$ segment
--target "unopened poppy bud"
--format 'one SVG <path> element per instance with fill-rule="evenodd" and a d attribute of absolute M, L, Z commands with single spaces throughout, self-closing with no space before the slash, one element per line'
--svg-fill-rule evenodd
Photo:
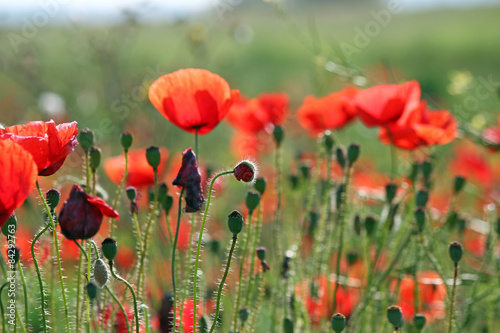
<path fill-rule="evenodd" d="M 425 181 L 429 180 L 433 170 L 433 165 L 431 161 L 429 160 L 427 160 L 421 163 L 423 164 L 420 165 L 421 171 Z"/>
<path fill-rule="evenodd" d="M 173 206 L 174 201 L 173 197 L 169 194 L 167 193 L 164 199 L 161 203 L 161 204 L 167 215 L 168 215 L 170 211 Z"/>
<path fill-rule="evenodd" d="M 123 146 L 124 151 L 129 151 L 127 150 L 131 147 L 133 140 L 133 135 L 128 132 L 123 132 L 120 137 L 122 148 Z"/>
<path fill-rule="evenodd" d="M 296 190 L 298 188 L 299 182 L 299 178 L 297 174 L 293 174 L 293 173 L 289 175 L 288 178 L 290 182 L 290 187 L 291 185 L 292 190 Z"/>
<path fill-rule="evenodd" d="M 168 191 L 168 188 L 166 184 L 165 183 L 161 183 L 158 188 L 158 198 L 159 202 L 163 202 L 164 201 Z"/>
<path fill-rule="evenodd" d="M 125 189 L 128 198 L 131 202 L 135 201 L 137 194 L 136 188 L 132 186 L 130 186 Z"/>
<path fill-rule="evenodd" d="M 199 322 L 199 327 L 200 333 L 207 333 L 209 330 L 208 322 L 205 316 L 201 316 Z"/>
<path fill-rule="evenodd" d="M 354 222 L 353 222 L 355 233 L 359 236 L 361 233 L 362 228 L 361 221 L 361 217 L 358 215 L 357 214 L 354 218 Z"/>
<path fill-rule="evenodd" d="M 7 236 L 12 236 L 16 233 L 17 227 L 17 217 L 13 214 L 11 214 L 9 218 L 7 220 L 2 226 L 1 229 L 4 236 L 9 237 Z"/>
<path fill-rule="evenodd" d="M 146 158 L 148 163 L 153 169 L 157 169 L 161 162 L 161 154 L 159 148 L 154 146 L 152 146 L 146 149 Z"/>
<path fill-rule="evenodd" d="M 51 210 L 54 210 L 57 206 L 59 203 L 60 199 L 60 195 L 61 195 L 59 191 L 55 189 L 50 189 L 50 190 L 46 192 L 46 197 L 47 203 Z"/>
<path fill-rule="evenodd" d="M 429 198 L 429 194 L 427 190 L 420 190 L 417 192 L 416 199 L 416 206 L 419 207 L 425 207 Z"/>
<path fill-rule="evenodd" d="M 423 232 L 423 231 L 425 227 L 425 222 L 426 218 L 425 215 L 425 211 L 422 207 L 418 207 L 414 213 L 414 215 L 417 225 L 419 232 Z"/>
<path fill-rule="evenodd" d="M 364 222 L 366 232 L 369 237 L 372 237 L 375 233 L 377 224 L 377 220 L 372 216 L 367 216 L 365 219 L 365 224 Z"/>
<path fill-rule="evenodd" d="M 450 257 L 455 264 L 457 264 L 461 259 L 463 252 L 463 251 L 461 243 L 457 242 L 452 242 L 449 246 L 449 253 Z"/>
<path fill-rule="evenodd" d="M 393 325 L 395 329 L 399 329 L 402 325 L 403 321 L 403 317 L 401 307 L 397 306 L 394 305 L 387 308 L 387 318 L 389 322 L 389 323 Z"/>
<path fill-rule="evenodd" d="M 235 178 L 239 181 L 247 182 L 247 183 L 251 182 L 255 179 L 256 175 L 256 167 L 254 163 L 250 161 L 246 160 L 242 160 L 244 161 L 239 162 L 234 169 L 234 174 Z"/>
<path fill-rule="evenodd" d="M 303 179 L 308 179 L 310 176 L 311 166 L 309 162 L 303 162 L 299 167 L 299 169 L 301 173 Z"/>
<path fill-rule="evenodd" d="M 107 238 L 103 240 L 102 245 L 102 251 L 104 256 L 107 260 L 112 261 L 114 260 L 117 254 L 117 243 L 114 239 L 110 238 Z"/>
<path fill-rule="evenodd" d="M 358 260 L 359 254 L 355 251 L 350 251 L 346 254 L 348 265 L 351 266 Z"/>
<path fill-rule="evenodd" d="M 418 332 L 419 332 L 425 327 L 426 323 L 426 318 L 424 314 L 422 313 L 418 313 L 416 314 L 415 314 L 413 319 L 413 323 Z"/>
<path fill-rule="evenodd" d="M 240 308 L 238 312 L 238 315 L 242 325 L 243 327 L 245 323 L 249 317 L 250 313 L 250 310 L 248 308 L 242 307 L 244 308 Z"/>
<path fill-rule="evenodd" d="M 97 147 L 92 147 L 89 151 L 89 155 L 90 159 L 89 164 L 91 169 L 94 170 L 98 168 L 100 164 L 101 160 L 101 149 Z"/>
<path fill-rule="evenodd" d="M 356 143 L 353 143 L 349 145 L 347 152 L 347 158 L 349 162 L 349 165 L 352 165 L 358 158 L 360 154 L 360 145 Z"/>
<path fill-rule="evenodd" d="M 83 149 L 87 152 L 94 144 L 94 135 L 93 131 L 87 128 L 84 129 L 78 133 L 77 138 L 78 142 Z"/>
<path fill-rule="evenodd" d="M 284 319 L 283 323 L 284 333 L 293 333 L 294 331 L 294 325 L 293 321 L 289 318 L 284 318 Z"/>
<path fill-rule="evenodd" d="M 104 261 L 101 259 L 97 259 L 94 264 L 94 276 L 95 280 L 100 288 L 104 287 L 104 285 L 108 282 L 109 276 L 108 270 L 106 265 Z"/>
<path fill-rule="evenodd" d="M 245 204 L 250 213 L 251 213 L 256 209 L 260 202 L 260 195 L 258 192 L 254 191 L 248 191 L 246 195 L 245 202 Z"/>
<path fill-rule="evenodd" d="M 390 183 L 386 185 L 385 189 L 386 197 L 386 201 L 391 204 L 395 197 L 397 189 L 397 187 L 394 183 Z"/>
<path fill-rule="evenodd" d="M 98 291 L 98 287 L 92 282 L 89 282 L 86 286 L 86 288 L 87 294 L 90 300 L 94 300 L 97 296 Z"/>
<path fill-rule="evenodd" d="M 458 194 L 463 188 L 465 186 L 466 180 L 464 177 L 460 176 L 456 176 L 454 182 L 454 190 L 455 194 Z"/>
<path fill-rule="evenodd" d="M 278 147 L 280 146 L 283 140 L 284 136 L 284 129 L 282 126 L 276 125 L 275 124 L 273 131 L 273 135 L 276 143 Z"/>
<path fill-rule="evenodd" d="M 346 166 L 346 160 L 347 160 L 346 156 L 346 152 L 344 148 L 340 147 L 337 147 L 336 152 L 336 157 L 337 161 L 343 170 Z"/>
<path fill-rule="evenodd" d="M 325 147 L 326 151 L 331 152 L 333 149 L 335 143 L 332 132 L 327 130 L 328 131 L 325 131 L 321 139 L 322 141 L 323 146 Z"/>
<path fill-rule="evenodd" d="M 418 162 L 417 161 L 413 161 L 410 171 L 409 177 L 412 183 L 415 184 L 416 181 L 418 176 L 419 166 Z"/>
<path fill-rule="evenodd" d="M 261 177 L 258 177 L 255 182 L 254 187 L 261 195 L 265 192 L 266 186 L 267 184 L 265 178 Z"/>
<path fill-rule="evenodd" d="M 259 260 L 263 261 L 266 260 L 266 253 L 267 251 L 265 247 L 258 247 L 256 250 L 256 254 L 259 259 Z"/>
<path fill-rule="evenodd" d="M 319 221 L 320 216 L 319 216 L 318 212 L 314 211 L 310 211 L 307 229 L 307 230 L 310 235 L 312 235 L 316 229 L 317 226 Z"/>
<path fill-rule="evenodd" d="M 232 234 L 235 235 L 239 234 L 242 230 L 244 222 L 243 216 L 237 211 L 235 209 L 228 217 L 228 227 Z"/>
<path fill-rule="evenodd" d="M 331 326 L 333 330 L 335 333 L 339 333 L 343 331 L 346 325 L 346 317 L 343 315 L 339 313 L 335 314 L 334 314 L 331 319 Z"/>

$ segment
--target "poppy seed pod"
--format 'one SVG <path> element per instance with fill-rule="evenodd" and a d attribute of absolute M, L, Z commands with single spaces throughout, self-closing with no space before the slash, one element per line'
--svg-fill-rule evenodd
<path fill-rule="evenodd" d="M 117 254 L 117 243 L 114 239 L 110 238 L 105 238 L 107 239 L 104 239 L 101 245 L 102 246 L 102 250 L 104 257 L 110 261 L 114 260 Z"/>
<path fill-rule="evenodd" d="M 284 129 L 282 126 L 276 125 L 275 124 L 273 131 L 273 136 L 278 147 L 280 146 L 284 138 Z"/>
<path fill-rule="evenodd" d="M 131 147 L 133 140 L 133 136 L 128 132 L 123 132 L 120 137 L 121 145 L 123 147 L 124 151 L 129 151 L 127 150 Z"/>
<path fill-rule="evenodd" d="M 426 318 L 424 314 L 422 313 L 418 313 L 416 314 L 415 314 L 413 319 L 413 323 L 415 327 L 419 332 L 425 327 L 426 323 Z"/>
<path fill-rule="evenodd" d="M 186 205 L 185 212 L 196 212 L 200 210 L 204 201 L 201 184 L 201 175 L 199 171 L 196 156 L 190 147 L 183 152 L 182 164 L 177 176 L 172 183 L 173 185 L 182 187 L 186 192 L 185 199 Z"/>
<path fill-rule="evenodd" d="M 392 183 L 390 183 L 386 185 L 385 189 L 386 197 L 386 201 L 391 204 L 394 199 L 396 194 L 397 188 L 396 184 Z"/>
<path fill-rule="evenodd" d="M 12 236 L 16 233 L 17 227 L 17 217 L 13 214 L 11 214 L 5 223 L 1 226 L 1 230 L 4 235 L 4 236 L 9 237 L 7 236 Z"/>
<path fill-rule="evenodd" d="M 265 192 L 266 186 L 267 184 L 265 178 L 261 177 L 258 177 L 255 182 L 254 187 L 261 195 Z"/>
<path fill-rule="evenodd" d="M 89 165 L 92 170 L 94 170 L 98 168 L 100 164 L 101 160 L 101 149 L 97 147 L 91 147 L 91 148 L 89 151 L 89 157 L 90 157 L 89 161 Z"/>
<path fill-rule="evenodd" d="M 98 287 L 92 282 L 89 282 L 86 286 L 86 288 L 87 294 L 90 300 L 94 300 L 97 296 L 98 291 Z"/>
<path fill-rule="evenodd" d="M 393 305 L 387 308 L 387 318 L 389 322 L 389 323 L 393 325 L 395 329 L 399 329 L 402 326 L 403 322 L 403 316 L 401 308 L 398 306 Z"/>
<path fill-rule="evenodd" d="M 335 314 L 334 314 L 331 319 L 331 326 L 333 330 L 335 333 L 339 333 L 343 331 L 346 325 L 346 317 L 343 315 L 339 313 Z"/>
<path fill-rule="evenodd" d="M 458 263 L 461 259 L 463 252 L 462 244 L 458 242 L 454 242 L 449 244 L 449 253 L 450 257 L 455 264 L 459 264 Z"/>
<path fill-rule="evenodd" d="M 326 150 L 326 151 L 331 152 L 333 149 L 335 142 L 333 135 L 331 131 L 327 130 L 328 131 L 325 131 L 321 139 L 323 145 Z"/>
<path fill-rule="evenodd" d="M 258 192 L 254 191 L 248 191 L 246 195 L 245 202 L 245 204 L 250 213 L 251 213 L 256 209 L 260 202 L 260 195 Z"/>
<path fill-rule="evenodd" d="M 136 188 L 132 186 L 130 186 L 125 189 L 128 198 L 131 202 L 135 201 L 137 194 Z"/>
<path fill-rule="evenodd" d="M 348 148 L 347 151 L 347 158 L 349 162 L 349 165 L 352 165 L 358 158 L 360 154 L 360 145 L 356 143 L 351 143 Z"/>
<path fill-rule="evenodd" d="M 460 176 L 456 176 L 454 180 L 454 190 L 455 194 L 457 194 L 462 190 L 466 183 L 466 179 L 464 177 Z"/>
<path fill-rule="evenodd" d="M 426 219 L 425 215 L 425 211 L 422 207 L 418 207 L 414 213 L 414 216 L 417 223 L 417 225 L 419 232 L 423 232 L 423 231 L 425 227 L 425 219 Z"/>
<path fill-rule="evenodd" d="M 104 285 L 108 282 L 109 278 L 109 273 L 107 267 L 105 263 L 102 259 L 97 259 L 94 264 L 94 268 L 93 272 L 95 280 L 100 288 L 104 287 Z"/>
<path fill-rule="evenodd" d="M 93 131 L 87 128 L 84 129 L 78 133 L 77 138 L 78 142 L 83 149 L 87 152 L 88 152 L 90 148 L 94 145 L 94 135 Z"/>
<path fill-rule="evenodd" d="M 156 170 L 160 164 L 161 162 L 161 154 L 159 148 L 154 146 L 152 146 L 146 149 L 146 158 L 148 163 L 152 168 Z"/>
<path fill-rule="evenodd" d="M 57 206 L 59 204 L 60 198 L 60 193 L 58 190 L 54 189 L 50 189 L 50 190 L 46 192 L 46 197 L 47 203 L 51 210 L 54 210 Z"/>
<path fill-rule="evenodd" d="M 231 232 L 234 236 L 235 235 L 239 234 L 242 230 L 244 222 L 243 217 L 238 211 L 235 210 L 229 214 L 228 219 L 228 227 Z"/>

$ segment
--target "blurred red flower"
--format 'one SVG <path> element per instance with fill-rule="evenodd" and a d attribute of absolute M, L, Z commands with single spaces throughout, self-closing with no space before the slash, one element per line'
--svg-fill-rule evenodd
<path fill-rule="evenodd" d="M 175 72 L 163 76 L 156 80 L 151 86 L 149 92 L 149 97 L 152 104 L 164 117 L 175 125 L 188 132 L 195 133 L 198 129 L 198 134 L 202 135 L 208 133 L 217 126 L 220 121 L 225 117 L 231 105 L 239 96 L 239 90 L 231 90 L 227 82 L 218 75 L 203 69 L 182 69 Z"/>
<path fill-rule="evenodd" d="M 108 205 L 101 198 L 92 196 L 88 194 L 78 185 L 74 185 L 70 193 L 69 197 L 64 203 L 59 215 L 58 221 L 63 235 L 70 240 L 77 239 L 88 239 L 94 236 L 99 230 L 102 223 L 103 216 L 115 218 L 119 218 L 119 214 Z"/>
<path fill-rule="evenodd" d="M 153 185 L 154 183 L 154 173 L 153 169 L 149 164 L 146 158 L 146 154 L 145 149 L 137 149 L 128 151 L 128 169 L 127 173 L 126 186 L 130 186 L 139 187 Z M 105 172 L 112 182 L 118 185 L 121 181 L 125 170 L 125 157 L 124 154 L 117 156 L 106 159 L 103 166 Z M 158 167 L 158 173 L 161 174 L 165 171 L 166 163 L 169 156 L 169 152 L 166 148 L 160 147 L 161 159 L 160 165 Z"/>
<path fill-rule="evenodd" d="M 284 93 L 264 93 L 252 99 L 242 96 L 231 107 L 227 117 L 228 122 L 239 130 L 248 134 L 256 134 L 264 130 L 272 131 L 272 125 L 282 125 L 288 114 L 288 96 Z"/>
<path fill-rule="evenodd" d="M 401 85 L 393 84 L 375 86 L 358 92 L 354 98 L 357 109 L 358 115 L 362 122 L 368 127 L 383 126 L 391 122 L 397 121 L 407 108 L 413 108 L 418 106 L 421 92 L 418 81 L 410 81 Z"/>
<path fill-rule="evenodd" d="M 492 148 L 497 150 L 500 149 L 500 115 L 498 118 L 498 126 L 496 127 L 490 127 L 486 129 L 483 133 L 483 139 L 486 143 L 486 144 Z"/>
<path fill-rule="evenodd" d="M 435 111 L 431 112 L 427 107 L 427 103 L 423 101 L 413 107 L 407 107 L 399 119 L 393 122 L 391 122 L 380 128 L 379 137 L 382 142 L 386 144 L 393 144 L 398 147 L 404 149 L 412 150 L 420 146 L 444 145 L 454 140 L 458 133 L 458 127 L 456 119 L 446 110 Z"/>
<path fill-rule="evenodd" d="M 13 141 L 7 140 L 0 140 L 0 150 L 2 153 L 0 160 L 0 226 L 4 224 L 15 209 L 21 206 L 27 198 L 30 192 L 34 188 L 37 177 L 37 167 L 34 161 L 33 156 L 20 145 Z"/>
<path fill-rule="evenodd" d="M 298 109 L 297 114 L 298 121 L 300 125 L 314 135 L 316 135 L 327 130 L 340 129 L 356 117 L 356 108 L 354 104 L 354 97 L 357 93 L 357 89 L 353 87 L 346 87 L 341 91 L 332 93 L 327 96 L 321 98 L 317 98 L 313 96 L 307 96 L 304 100 L 302 106 Z"/>
<path fill-rule="evenodd" d="M 38 168 L 38 174 L 41 176 L 49 176 L 55 173 L 63 164 L 66 158 L 74 149 L 77 144 L 76 138 L 78 131 L 76 122 L 66 123 L 56 125 L 52 120 L 48 122 L 38 121 L 29 122 L 25 125 L 17 125 L 0 129 L 0 138 L 7 138 L 18 143 L 32 155 Z"/>
<path fill-rule="evenodd" d="M 477 147 L 471 144 L 472 145 L 460 145 L 454 148 L 455 158 L 450 163 L 450 168 L 453 173 L 464 177 L 469 181 L 478 183 L 484 187 L 488 188 L 492 186 L 493 176 L 492 168 L 486 159 L 477 148 Z"/>

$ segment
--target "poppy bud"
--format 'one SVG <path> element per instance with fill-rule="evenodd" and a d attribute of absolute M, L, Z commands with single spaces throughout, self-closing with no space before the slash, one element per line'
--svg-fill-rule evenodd
<path fill-rule="evenodd" d="M 419 332 L 425 327 L 426 323 L 426 319 L 425 315 L 421 313 L 416 313 L 418 314 L 415 314 L 413 319 L 413 323 L 415 327 Z"/>
<path fill-rule="evenodd" d="M 13 214 L 11 214 L 7 220 L 2 226 L 1 229 L 4 236 L 8 237 L 9 235 L 12 236 L 16 233 L 17 227 L 17 217 Z"/>
<path fill-rule="evenodd" d="M 235 178 L 239 181 L 248 182 L 246 183 L 252 182 L 255 178 L 257 173 L 255 164 L 252 162 L 247 160 L 243 160 L 237 164 L 233 171 L 234 171 Z"/>
<path fill-rule="evenodd" d="M 190 147 L 183 152 L 182 164 L 177 176 L 172 183 L 173 185 L 180 186 L 186 191 L 185 199 L 186 205 L 185 212 L 196 212 L 200 210 L 204 201 L 201 184 L 201 174 L 199 173 L 196 156 Z"/>
<path fill-rule="evenodd" d="M 235 209 L 228 217 L 228 227 L 232 234 L 235 235 L 239 234 L 242 230 L 244 222 L 243 216 L 237 211 Z"/>
<path fill-rule="evenodd" d="M 94 135 L 93 131 L 87 128 L 84 129 L 78 133 L 77 138 L 78 142 L 81 146 L 86 152 L 94 145 Z"/>
<path fill-rule="evenodd" d="M 126 151 L 126 153 L 131 146 L 133 141 L 133 135 L 128 132 L 123 132 L 120 137 L 122 148 L 123 146 L 124 151 Z"/>
<path fill-rule="evenodd" d="M 422 162 L 421 166 L 420 164 L 421 171 L 425 181 L 429 180 L 433 170 L 433 165 L 431 161 L 429 160 L 425 160 L 427 161 Z"/>
<path fill-rule="evenodd" d="M 254 187 L 261 195 L 265 192 L 266 186 L 266 182 L 265 178 L 261 177 L 258 177 L 255 182 Z"/>
<path fill-rule="evenodd" d="M 319 221 L 320 216 L 319 215 L 316 211 L 311 211 L 309 215 L 309 217 L 307 229 L 308 233 L 312 235 L 316 229 L 317 226 Z"/>
<path fill-rule="evenodd" d="M 135 201 L 137 194 L 136 188 L 132 186 L 130 186 L 125 189 L 128 198 L 131 202 Z"/>
<path fill-rule="evenodd" d="M 351 266 L 358 260 L 359 254 L 355 251 L 350 251 L 346 254 L 348 265 Z"/>
<path fill-rule="evenodd" d="M 290 187 L 291 185 L 292 190 L 296 190 L 298 187 L 299 182 L 299 178 L 295 173 L 294 175 L 293 173 L 289 175 L 288 178 L 290 182 Z"/>
<path fill-rule="evenodd" d="M 347 152 L 347 158 L 349 162 L 349 165 L 352 165 L 358 158 L 360 154 L 360 145 L 356 143 L 353 143 L 349 145 Z"/>
<path fill-rule="evenodd" d="M 389 322 L 389 323 L 393 325 L 395 329 L 399 329 L 402 325 L 403 321 L 403 317 L 401 307 L 397 306 L 394 305 L 387 308 L 387 318 Z"/>
<path fill-rule="evenodd" d="M 453 210 L 448 215 L 446 221 L 446 225 L 448 225 L 450 229 L 451 229 L 455 228 L 457 220 L 458 220 L 458 214 L 457 212 Z"/>
<path fill-rule="evenodd" d="M 146 149 L 146 158 L 148 163 L 155 171 L 160 164 L 161 162 L 161 154 L 159 148 L 154 146 L 152 146 Z"/>
<path fill-rule="evenodd" d="M 375 233 L 377 224 L 377 220 L 372 216 L 367 216 L 365 219 L 365 224 L 364 222 L 366 232 L 369 237 L 372 237 Z"/>
<path fill-rule="evenodd" d="M 267 251 L 265 247 L 258 247 L 256 250 L 256 254 L 259 259 L 259 260 L 263 261 L 266 260 L 266 253 Z"/>
<path fill-rule="evenodd" d="M 355 233 L 359 236 L 361 233 L 361 227 L 362 229 L 361 222 L 361 217 L 358 215 L 357 214 L 354 218 L 354 222 L 353 222 Z"/>
<path fill-rule="evenodd" d="M 416 199 L 416 206 L 419 207 L 425 207 L 429 198 L 429 194 L 427 190 L 420 190 L 417 192 Z"/>
<path fill-rule="evenodd" d="M 86 287 L 87 294 L 90 300 L 94 300 L 97 296 L 98 291 L 98 287 L 92 282 L 89 282 Z"/>
<path fill-rule="evenodd" d="M 250 213 L 251 213 L 256 209 L 260 202 L 260 195 L 258 192 L 254 191 L 248 191 L 246 195 L 245 202 L 246 206 Z"/>
<path fill-rule="evenodd" d="M 410 172 L 409 177 L 412 183 L 415 184 L 416 181 L 418 176 L 419 166 L 418 162 L 414 161 L 413 161 Z"/>
<path fill-rule="evenodd" d="M 325 131 L 321 139 L 322 141 L 322 143 L 325 148 L 327 152 L 331 152 L 333 148 L 335 143 L 332 132 L 327 130 L 328 131 Z"/>
<path fill-rule="evenodd" d="M 244 307 L 239 309 L 238 314 L 240 320 L 242 324 L 243 327 L 246 321 L 249 317 L 250 313 L 250 310 L 248 308 L 244 308 Z"/>
<path fill-rule="evenodd" d="M 460 176 L 456 176 L 454 182 L 454 190 L 455 194 L 458 194 L 463 188 L 465 186 L 466 180 L 464 177 Z"/>
<path fill-rule="evenodd" d="M 342 147 L 337 147 L 336 152 L 336 157 L 337 161 L 343 170 L 346 166 L 346 152 L 344 148 Z"/>
<path fill-rule="evenodd" d="M 458 263 L 461 259 L 463 252 L 462 246 L 461 243 L 457 242 L 452 242 L 454 243 L 450 243 L 449 248 L 449 253 L 450 257 L 455 264 L 459 264 Z"/>
<path fill-rule="evenodd" d="M 47 203 L 51 210 L 54 210 L 57 206 L 59 204 L 60 198 L 60 193 L 58 190 L 54 189 L 50 189 L 50 190 L 46 192 L 46 197 Z"/>
<path fill-rule="evenodd" d="M 310 173 L 311 167 L 310 163 L 306 161 L 307 162 L 303 162 L 299 167 L 299 169 L 301 173 L 303 179 L 307 179 L 310 177 Z"/>
<path fill-rule="evenodd" d="M 102 288 L 108 282 L 109 276 L 108 270 L 106 265 L 102 259 L 97 259 L 94 264 L 94 270 L 93 272 L 96 283 L 97 282 L 98 286 Z"/>
<path fill-rule="evenodd" d="M 282 126 L 276 125 L 275 124 L 273 131 L 273 135 L 276 143 L 278 147 L 280 146 L 283 140 L 284 136 L 284 129 Z"/>
<path fill-rule="evenodd" d="M 110 238 L 105 238 L 107 239 L 104 239 L 101 245 L 102 246 L 102 250 L 104 257 L 110 261 L 114 260 L 117 254 L 117 243 L 114 239 Z"/>
<path fill-rule="evenodd" d="M 426 219 L 425 215 L 425 211 L 422 207 L 418 207 L 414 213 L 414 216 L 417 223 L 417 225 L 419 232 L 423 232 L 423 231 L 425 227 L 425 219 Z"/>
<path fill-rule="evenodd" d="M 209 331 L 208 322 L 205 316 L 201 316 L 199 322 L 199 327 L 200 333 L 207 333 Z"/>
<path fill-rule="evenodd" d="M 165 183 L 161 183 L 158 187 L 158 200 L 160 203 L 164 201 L 166 197 L 168 190 L 168 188 L 166 184 Z"/>
<path fill-rule="evenodd" d="M 386 196 L 386 200 L 388 203 L 392 203 L 392 202 L 395 197 L 397 189 L 397 187 L 394 183 L 390 183 L 386 185 L 385 190 Z"/>
<path fill-rule="evenodd" d="M 283 323 L 284 333 L 293 333 L 294 331 L 294 325 L 293 321 L 289 318 L 284 318 L 284 319 Z"/>
<path fill-rule="evenodd" d="M 346 325 L 346 317 L 343 315 L 339 313 L 335 314 L 334 314 L 331 319 L 331 326 L 333 330 L 335 333 L 339 333 L 343 331 Z"/>
<path fill-rule="evenodd" d="M 92 147 L 89 151 L 89 155 L 90 159 L 89 164 L 91 169 L 94 170 L 98 168 L 100 164 L 101 160 L 101 149 L 96 147 Z"/>
<path fill-rule="evenodd" d="M 170 211 L 173 206 L 174 201 L 173 197 L 169 194 L 167 193 L 163 201 L 161 204 L 167 215 L 168 215 Z"/>

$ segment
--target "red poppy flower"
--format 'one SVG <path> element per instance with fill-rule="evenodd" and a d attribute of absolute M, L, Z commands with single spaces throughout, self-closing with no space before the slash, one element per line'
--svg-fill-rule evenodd
<path fill-rule="evenodd" d="M 498 126 L 496 127 L 490 127 L 486 129 L 483 133 L 483 139 L 486 143 L 489 146 L 493 149 L 498 150 L 500 149 L 500 115 L 498 118 Z"/>
<path fill-rule="evenodd" d="M 227 82 L 219 76 L 204 69 L 182 69 L 175 72 L 163 76 L 156 80 L 151 86 L 149 92 L 149 97 L 152 104 L 164 117 L 175 125 L 188 132 L 195 133 L 198 129 L 198 134 L 202 135 L 211 132 L 226 115 L 231 105 L 239 96 L 239 90 L 231 90 Z"/>
<path fill-rule="evenodd" d="M 407 107 L 399 119 L 380 128 L 379 137 L 382 142 L 386 144 L 393 144 L 398 147 L 404 149 L 412 150 L 420 146 L 444 145 L 454 140 L 458 133 L 458 127 L 456 119 L 446 110 L 435 111 L 431 112 L 427 107 L 426 101 L 423 101 L 415 107 Z"/>
<path fill-rule="evenodd" d="M 272 125 L 282 125 L 288 114 L 288 96 L 284 93 L 269 93 L 265 94 L 262 94 L 253 99 L 249 99 L 243 96 L 231 107 L 227 117 L 228 122 L 239 130 L 249 134 L 256 134 L 264 130 L 272 129 Z"/>
<path fill-rule="evenodd" d="M 407 108 L 413 108 L 418 105 L 421 93 L 418 81 L 411 81 L 401 85 L 393 84 L 375 86 L 358 92 L 355 97 L 355 102 L 359 117 L 367 127 L 383 126 L 398 119 Z"/>
<path fill-rule="evenodd" d="M 13 141 L 7 140 L 0 140 L 0 150 L 2 153 L 2 158 L 0 158 L 0 226 L 4 224 L 15 209 L 21 206 L 27 198 L 30 192 L 33 188 L 37 179 L 37 167 L 34 161 L 33 156 L 20 145 Z"/>
<path fill-rule="evenodd" d="M 66 158 L 74 149 L 77 144 L 76 138 L 78 131 L 76 122 L 60 124 L 56 126 L 53 120 L 48 122 L 38 121 L 29 122 L 25 125 L 17 125 L 0 129 L 0 138 L 8 138 L 18 143 L 32 155 L 38 168 L 38 174 L 41 176 L 49 176 L 55 173 L 63 164 Z"/>
<path fill-rule="evenodd" d="M 300 125 L 314 135 L 321 133 L 327 130 L 340 129 L 356 117 L 356 108 L 354 104 L 354 99 L 357 89 L 347 86 L 344 90 L 332 93 L 327 96 L 321 98 L 317 98 L 313 96 L 307 96 L 302 105 L 297 112 L 297 117 Z"/>
<path fill-rule="evenodd" d="M 94 236 L 99 230 L 102 223 L 103 216 L 115 218 L 119 218 L 119 214 L 108 205 L 101 198 L 92 196 L 88 194 L 78 185 L 74 185 L 70 193 L 69 197 L 65 202 L 60 212 L 58 221 L 63 235 L 70 240 L 77 239 L 88 239 Z"/>
<path fill-rule="evenodd" d="M 492 184 L 494 177 L 492 168 L 486 159 L 477 148 L 477 147 L 471 144 L 472 145 L 461 145 L 455 148 L 455 158 L 450 163 L 450 167 L 453 174 L 463 176 L 469 181 L 479 184 L 488 189 Z"/>
<path fill-rule="evenodd" d="M 154 183 L 154 173 L 153 169 L 149 164 L 146 158 L 145 149 L 138 149 L 128 151 L 128 167 L 126 183 L 127 186 L 132 186 L 137 187 L 153 185 Z M 125 169 L 125 159 L 124 154 L 106 159 L 103 167 L 106 174 L 111 180 L 114 183 L 118 185 L 122 180 Z M 158 173 L 161 174 L 164 172 L 169 155 L 169 151 L 166 148 L 160 147 L 161 161 L 158 167 Z"/>

